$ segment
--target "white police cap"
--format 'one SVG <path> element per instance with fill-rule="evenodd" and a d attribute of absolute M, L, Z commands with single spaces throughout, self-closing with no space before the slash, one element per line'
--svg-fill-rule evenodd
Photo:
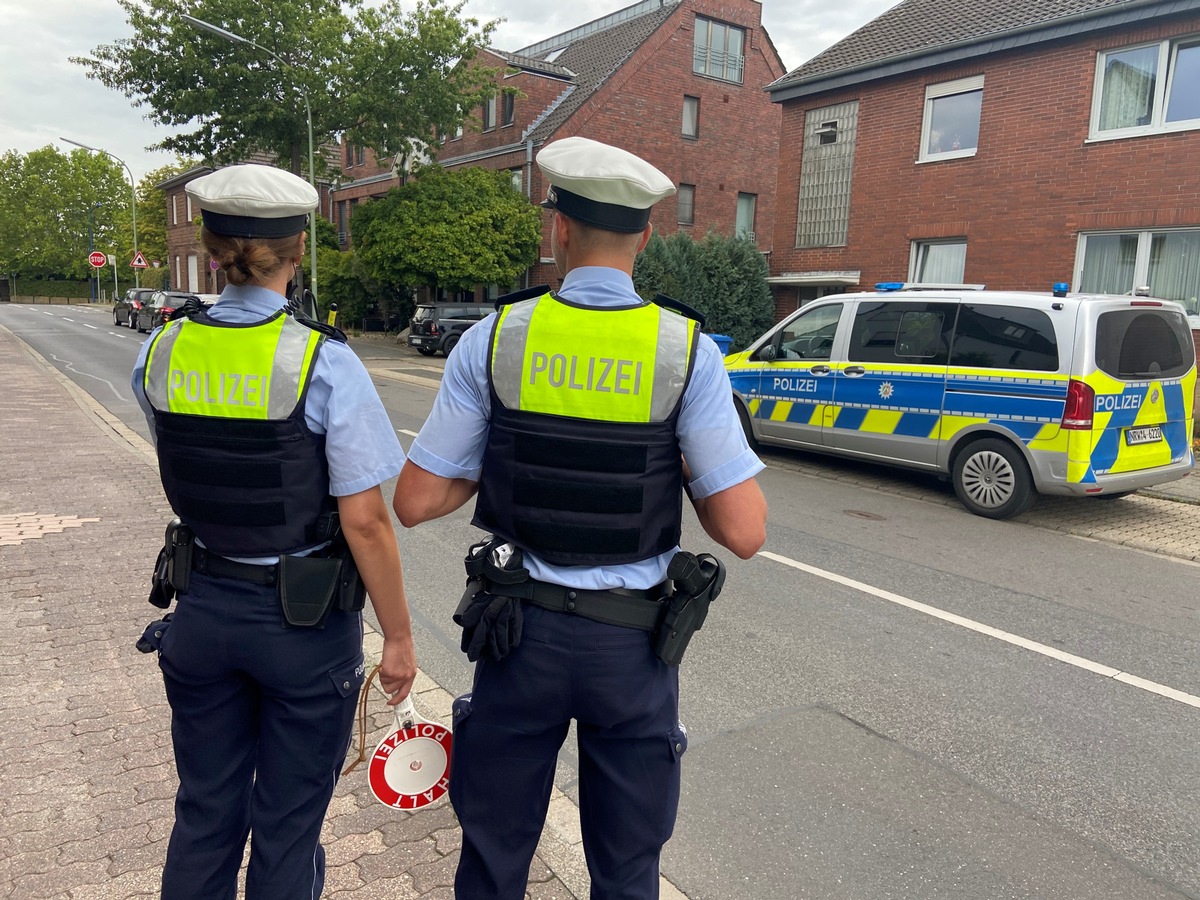
<path fill-rule="evenodd" d="M 308 222 L 308 214 L 317 207 L 318 193 L 307 181 L 289 172 L 269 166 L 254 164 L 232 165 L 192 181 L 185 186 L 186 193 L 199 205 L 205 227 L 215 234 L 234 237 L 253 238 L 287 237 L 304 231 Z"/>
<path fill-rule="evenodd" d="M 543 205 L 588 225 L 608 230 L 630 233 L 643 231 L 649 221 L 651 207 L 658 201 L 675 193 L 676 189 L 669 178 L 655 167 L 639 157 L 622 149 L 582 137 L 574 136 L 551 142 L 537 154 L 536 161 L 550 185 Z"/>

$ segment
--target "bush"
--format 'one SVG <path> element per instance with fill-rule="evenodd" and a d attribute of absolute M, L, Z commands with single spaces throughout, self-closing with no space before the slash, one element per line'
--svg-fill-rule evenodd
<path fill-rule="evenodd" d="M 688 304 L 706 317 L 705 332 L 730 335 L 731 351 L 739 350 L 756 338 L 774 322 L 774 302 L 767 284 L 768 266 L 752 240 L 732 238 L 711 232 L 699 243 L 686 233 L 678 232 L 665 238 L 655 234 L 634 266 L 635 289 L 647 300 L 661 293 Z"/>

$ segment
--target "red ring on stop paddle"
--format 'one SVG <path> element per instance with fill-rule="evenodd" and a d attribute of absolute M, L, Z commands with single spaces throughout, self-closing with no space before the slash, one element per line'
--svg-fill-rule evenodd
<path fill-rule="evenodd" d="M 368 769 L 368 783 L 373 794 L 383 804 L 390 807 L 410 810 L 422 808 L 442 798 L 448 790 L 452 732 L 446 728 L 433 722 L 419 722 L 409 728 L 392 732 L 381 741 L 372 755 Z"/>

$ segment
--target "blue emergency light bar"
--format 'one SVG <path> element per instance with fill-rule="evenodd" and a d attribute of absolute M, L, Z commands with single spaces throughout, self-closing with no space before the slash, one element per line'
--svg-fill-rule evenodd
<path fill-rule="evenodd" d="M 1070 285 L 1066 282 L 1055 282 L 1052 288 L 1053 296 L 1058 297 L 1065 297 L 1069 291 Z"/>

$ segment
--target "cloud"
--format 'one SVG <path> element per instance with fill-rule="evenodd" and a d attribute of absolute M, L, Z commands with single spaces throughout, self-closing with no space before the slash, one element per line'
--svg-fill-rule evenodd
<path fill-rule="evenodd" d="M 150 171 L 174 161 L 170 153 L 146 150 L 172 132 L 147 120 L 145 109 L 135 107 L 130 99 L 86 77 L 85 69 L 68 61 L 71 56 L 89 56 L 95 47 L 128 37 L 131 31 L 120 6 L 113 0 L 42 0 L 28 4 L 6 3 L 4 28 L 0 30 L 0 56 L 4 61 L 5 75 L 0 84 L 0 149 L 25 153 L 51 143 L 63 150 L 73 149 L 59 140 L 62 136 L 106 150 L 125 161 L 136 180 Z M 762 19 L 787 68 L 794 68 L 895 4 L 892 0 L 845 0 L 838 4 L 823 0 L 762 0 Z M 500 49 L 514 50 L 604 16 L 630 4 L 616 0 L 582 0 L 566 5 L 559 0 L 469 0 L 464 13 L 482 20 L 504 17 L 491 42 Z"/>

